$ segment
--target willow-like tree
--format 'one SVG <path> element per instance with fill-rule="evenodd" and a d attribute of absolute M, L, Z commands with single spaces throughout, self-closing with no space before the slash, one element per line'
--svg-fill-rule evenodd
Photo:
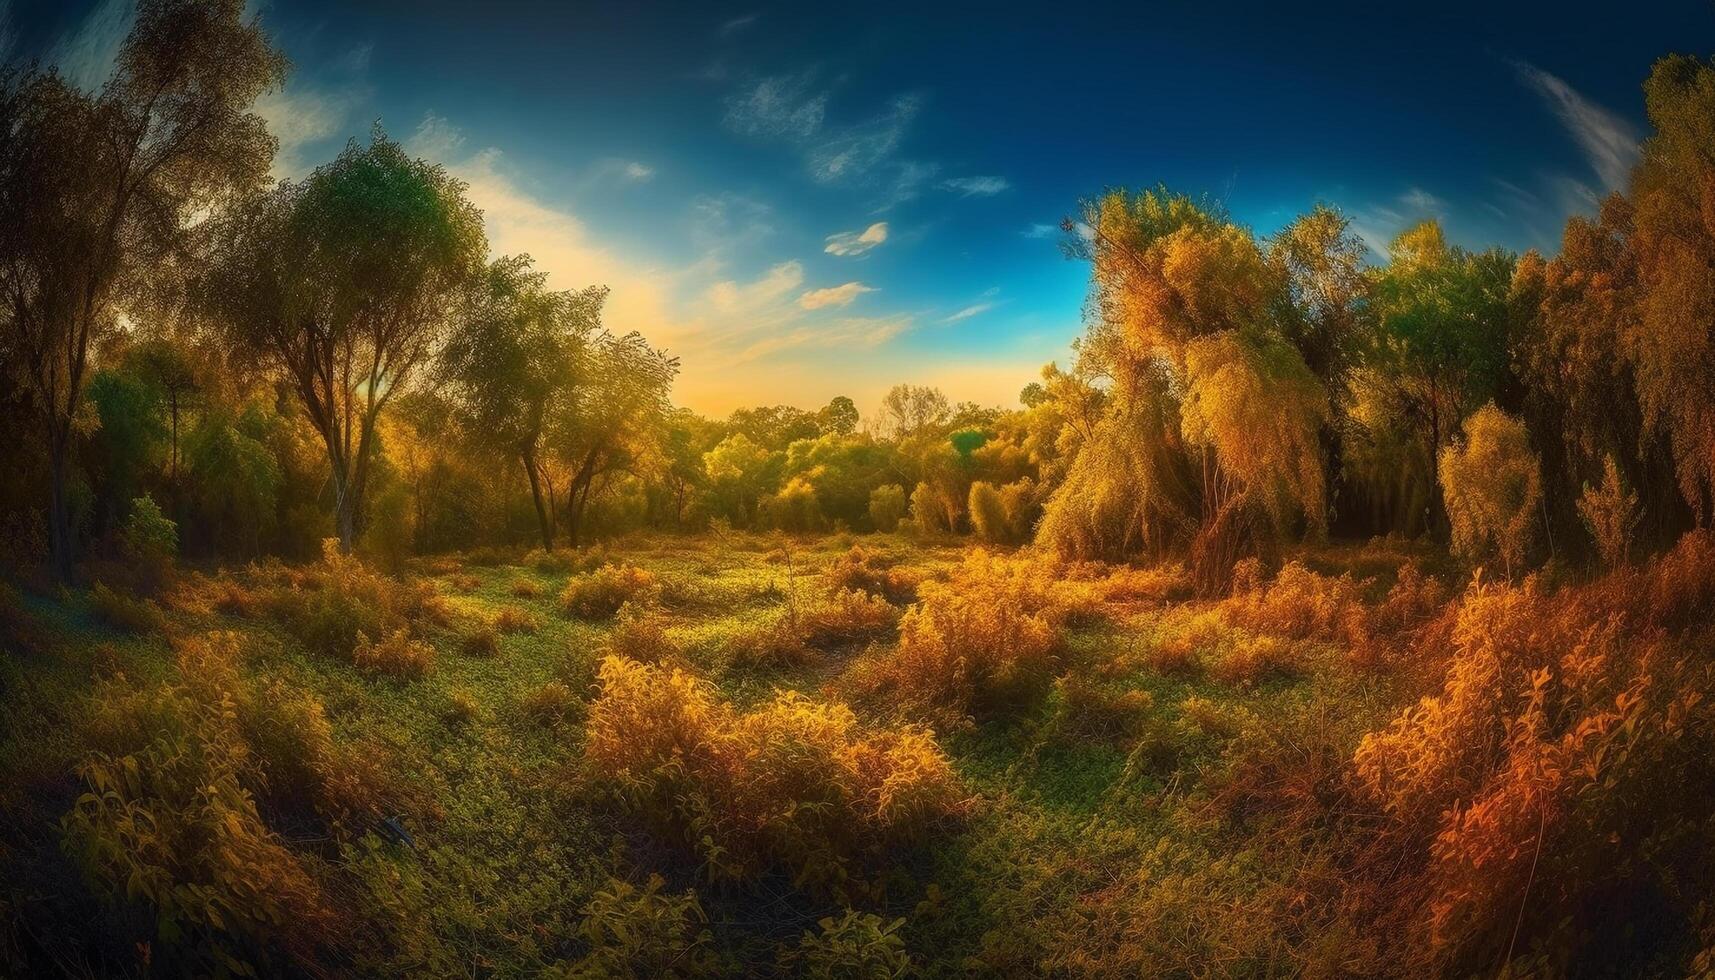
<path fill-rule="evenodd" d="M 481 274 L 486 251 L 481 214 L 464 196 L 464 186 L 438 166 L 411 157 L 378 130 L 366 146 L 355 143 L 300 183 L 289 182 L 235 210 L 227 220 L 208 293 L 209 300 L 240 344 L 269 359 L 287 380 L 326 450 L 335 498 L 336 526 L 342 550 L 349 551 L 364 527 L 366 498 L 380 413 L 428 361 L 467 303 L 469 292 Z"/>
<path fill-rule="evenodd" d="M 550 407 L 569 387 L 580 383 L 586 345 L 599 328 L 601 308 L 608 290 L 598 286 L 575 292 L 548 290 L 545 273 L 532 269 L 529 256 L 501 257 L 490 264 L 469 316 L 455 328 L 442 354 L 443 375 L 451 384 L 461 410 L 461 421 L 475 439 L 505 448 L 519 459 L 530 486 L 543 548 L 552 551 L 554 539 L 553 505 L 543 468 L 542 445 Z"/>
<path fill-rule="evenodd" d="M 67 490 L 73 464 L 74 424 L 86 387 L 91 345 L 115 325 L 160 258 L 181 247 L 197 218 L 265 178 L 276 144 L 261 118 L 250 111 L 256 98 L 280 82 L 287 66 L 239 0 L 142 0 L 111 75 L 98 95 L 85 94 L 50 70 L 13 71 L 0 80 L 0 340 L 7 361 L 16 364 L 40 421 L 50 457 L 49 540 L 53 565 L 61 578 L 71 575 L 73 536 Z"/>

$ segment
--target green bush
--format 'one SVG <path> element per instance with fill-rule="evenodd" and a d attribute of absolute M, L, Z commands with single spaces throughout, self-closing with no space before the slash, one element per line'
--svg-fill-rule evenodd
<path fill-rule="evenodd" d="M 906 496 L 903 487 L 897 484 L 887 484 L 876 488 L 870 492 L 868 511 L 872 523 L 876 531 L 884 533 L 894 532 L 905 515 L 907 508 Z"/>

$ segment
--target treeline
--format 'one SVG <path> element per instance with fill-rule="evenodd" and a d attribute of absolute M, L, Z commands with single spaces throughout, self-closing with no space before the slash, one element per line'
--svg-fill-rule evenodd
<path fill-rule="evenodd" d="M 1432 535 L 1509 575 L 1547 560 L 1620 562 L 1708 520 L 1715 495 L 1715 223 L 1707 189 L 1715 184 L 1715 69 L 1687 57 L 1663 59 L 1645 87 L 1653 127 L 1628 193 L 1610 196 L 1595 219 L 1573 218 L 1557 258 L 1453 246 L 1432 221 L 1404 231 L 1377 265 L 1338 211 L 1319 206 L 1272 236 L 1258 237 L 1210 201 L 1161 190 L 1104 193 L 1066 223 L 1066 251 L 1093 266 L 1090 326 L 1068 371 L 1050 365 L 1011 411 L 950 402 L 936 389 L 899 385 L 866 422 L 847 397 L 812 412 L 778 405 L 711 420 L 670 404 L 678 362 L 640 337 L 602 328 L 603 289 L 553 291 L 527 256 L 493 256 L 461 182 L 376 131 L 300 181 L 268 182 L 275 141 L 252 108 L 256 97 L 282 83 L 288 65 L 236 0 L 147 0 L 101 92 L 77 90 L 48 66 L 11 66 L 0 85 L 0 433 L 16 461 L 0 478 L 0 525 L 11 562 L 46 562 L 63 580 L 79 561 L 126 554 L 127 541 L 169 539 L 184 554 L 219 559 L 316 555 L 325 536 L 386 558 L 498 543 L 552 547 L 635 528 L 907 529 L 1042 543 L 1072 558 L 1188 554 L 1200 588 L 1223 590 L 1238 559 L 1319 536 Z"/>

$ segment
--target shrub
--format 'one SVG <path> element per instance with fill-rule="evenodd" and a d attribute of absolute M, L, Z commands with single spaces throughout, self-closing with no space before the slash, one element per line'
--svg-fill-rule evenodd
<path fill-rule="evenodd" d="M 1655 618 L 1631 573 L 1549 595 L 1535 585 L 1476 585 L 1459 602 L 1446 651 L 1423 645 L 1416 656 L 1446 663 L 1441 692 L 1400 713 L 1388 727 L 1365 736 L 1353 759 L 1362 804 L 1381 808 L 1388 818 L 1380 838 L 1366 846 L 1364 872 L 1399 882 L 1361 912 L 1379 936 L 1399 937 L 1381 954 L 1415 972 L 1444 975 L 1497 968 L 1513 973 L 1525 963 L 1507 960 L 1511 950 L 1620 975 L 1647 972 L 1636 945 L 1620 940 L 1633 921 L 1613 911 L 1646 903 L 1655 922 L 1686 921 L 1693 914 L 1678 881 L 1715 873 L 1707 858 L 1682 849 L 1671 862 L 1657 863 L 1666 842 L 1701 833 L 1715 776 L 1708 752 L 1689 733 L 1714 726 L 1715 672 L 1697 650 L 1711 614 L 1706 604 L 1685 624 Z M 1683 562 L 1706 582 L 1715 561 L 1698 561 L 1684 544 L 1649 573 Z M 1671 632 L 1695 623 L 1694 633 Z"/>
<path fill-rule="evenodd" d="M 1247 562 L 1239 563 L 1240 574 L 1236 576 L 1235 594 L 1220 605 L 1227 621 L 1254 633 L 1275 635 L 1293 639 L 1340 640 L 1350 641 L 1363 632 L 1365 610 L 1357 583 L 1348 575 L 1332 578 L 1315 573 L 1296 562 L 1288 562 L 1271 582 L 1263 583 L 1251 572 L 1249 582 L 1240 583 Z"/>
<path fill-rule="evenodd" d="M 646 570 L 632 566 L 607 565 L 571 580 L 560 595 L 561 608 L 566 616 L 587 620 L 605 619 L 614 616 L 626 602 L 647 602 L 654 598 L 657 588 L 654 576 Z"/>
<path fill-rule="evenodd" d="M 450 580 L 450 584 L 455 590 L 466 593 L 473 592 L 480 588 L 481 580 L 477 576 L 469 574 L 454 574 Z"/>
<path fill-rule="evenodd" d="M 462 726 L 481 717 L 481 708 L 474 695 L 466 689 L 454 689 L 449 693 L 447 704 L 442 714 L 443 719 L 450 725 Z"/>
<path fill-rule="evenodd" d="M 1640 517 L 1637 494 L 1625 486 L 1615 459 L 1610 455 L 1604 459 L 1604 479 L 1600 488 L 1593 488 L 1586 484 L 1577 505 L 1578 512 L 1595 543 L 1602 561 L 1610 568 L 1621 567 L 1629 562 L 1632 537 Z"/>
<path fill-rule="evenodd" d="M 898 649 L 893 662 L 895 682 L 909 698 L 961 712 L 989 713 L 1014 707 L 1048 682 L 1060 648 L 1065 608 L 1058 606 L 1030 562 L 993 558 L 978 549 L 949 582 L 921 585 L 922 600 L 907 612 L 900 624 Z"/>
<path fill-rule="evenodd" d="M 982 541 L 999 544 L 1016 544 L 1028 539 L 1032 530 L 1032 511 L 1034 507 L 1034 483 L 1027 478 L 997 488 L 986 481 L 975 481 L 970 488 L 967 505 L 973 531 Z"/>
<path fill-rule="evenodd" d="M 795 611 L 796 626 L 803 643 L 812 647 L 823 648 L 879 635 L 891 631 L 898 616 L 893 607 L 883 598 L 852 589 L 838 589 L 828 595 L 814 599 Z"/>
<path fill-rule="evenodd" d="M 648 609 L 627 603 L 616 614 L 614 627 L 606 639 L 606 651 L 608 655 L 619 656 L 646 663 L 659 663 L 678 658 L 681 653 L 680 646 L 667 635 L 665 617 Z"/>
<path fill-rule="evenodd" d="M 609 656 L 599 667 L 600 694 L 590 710 L 585 751 L 594 773 L 629 806 L 705 862 L 711 874 L 745 880 L 771 867 L 787 869 L 800 884 L 837 886 L 860 859 L 884 856 L 890 848 L 916 839 L 934 822 L 957 811 L 961 795 L 950 764 L 929 733 L 915 729 L 860 733 L 853 713 L 842 704 L 822 704 L 785 692 L 755 711 L 740 714 L 718 699 L 711 685 L 684 672 Z"/>
<path fill-rule="evenodd" d="M 277 613 L 285 619 L 289 628 L 311 651 L 346 660 L 354 659 L 361 636 L 389 637 L 427 622 L 445 625 L 451 618 L 444 600 L 425 582 L 401 582 L 378 574 L 356 557 L 340 554 L 336 540 L 329 539 L 323 542 L 323 560 L 318 566 L 299 576 L 299 586 L 277 600 Z"/>
<path fill-rule="evenodd" d="M 1215 663 L 1214 676 L 1227 683 L 1250 686 L 1269 679 L 1294 675 L 1303 669 L 1303 656 L 1298 644 L 1271 636 L 1243 636 L 1229 646 Z"/>
<path fill-rule="evenodd" d="M 530 579 L 518 578 L 511 583 L 509 590 L 513 596 L 520 598 L 534 598 L 540 596 L 541 588 L 538 583 Z"/>
<path fill-rule="evenodd" d="M 308 964 L 337 927 L 322 891 L 300 861 L 264 822 L 247 785 L 261 782 L 256 760 L 235 708 L 231 659 L 235 637 L 195 647 L 181 661 L 181 683 L 144 691 L 118 683 L 99 689 L 92 713 L 92 739 L 99 746 L 78 768 L 87 790 L 62 821 L 65 848 L 95 891 L 119 908 L 143 913 L 124 919 L 142 933 L 133 938 L 152 947 L 163 969 L 191 974 L 291 972 Z"/>
<path fill-rule="evenodd" d="M 151 497 L 143 496 L 134 499 L 121 534 L 124 555 L 133 563 L 141 579 L 152 587 L 159 585 L 170 572 L 178 551 L 177 525 L 165 516 Z"/>
<path fill-rule="evenodd" d="M 623 881 L 612 880 L 584 906 L 579 932 L 590 950 L 575 963 L 553 966 L 545 976 L 573 978 L 693 978 L 725 975 L 728 968 L 717 955 L 704 911 L 694 891 L 673 894 L 664 891 L 664 879 L 653 873 L 642 889 Z"/>
<path fill-rule="evenodd" d="M 796 948 L 782 955 L 782 966 L 794 975 L 820 980 L 858 980 L 895 980 L 910 975 L 913 965 L 899 932 L 906 920 L 900 918 L 889 922 L 871 913 L 860 913 L 849 909 L 839 918 L 825 917 L 818 921 L 818 932 L 806 932 Z"/>
<path fill-rule="evenodd" d="M 493 629 L 501 633 L 535 633 L 541 626 L 541 620 L 536 614 L 520 606 L 514 605 L 502 606 L 496 613 L 493 622 Z"/>
<path fill-rule="evenodd" d="M 241 583 L 222 577 L 214 583 L 213 590 L 212 608 L 223 614 L 245 619 L 257 618 L 264 612 L 264 603 L 253 591 Z"/>
<path fill-rule="evenodd" d="M 910 513 L 914 528 L 920 533 L 950 532 L 955 530 L 958 518 L 957 509 L 950 505 L 943 490 L 927 481 L 917 483 L 910 497 Z"/>
<path fill-rule="evenodd" d="M 830 563 L 823 576 L 831 589 L 855 590 L 883 597 L 891 602 L 910 602 L 916 599 L 917 577 L 907 570 L 894 567 L 880 551 L 854 544 L 850 549 L 836 556 Z"/>
<path fill-rule="evenodd" d="M 420 678 L 433 671 L 434 649 L 427 643 L 411 638 L 407 630 L 401 629 L 388 634 L 380 642 L 371 642 L 365 634 L 360 633 L 352 654 L 352 662 L 360 668 L 390 675 L 397 678 L 412 679 Z"/>
<path fill-rule="evenodd" d="M 813 486 L 801 478 L 794 477 L 779 492 L 761 501 L 761 516 L 765 526 L 794 533 L 808 533 L 822 530 L 826 522 Z"/>
<path fill-rule="evenodd" d="M 1115 691 L 1075 674 L 1068 674 L 1055 681 L 1056 706 L 1048 725 L 1051 736 L 1088 739 L 1100 741 L 1121 740 L 1134 736 L 1140 731 L 1153 702 L 1153 697 L 1148 691 L 1136 690 Z"/>
<path fill-rule="evenodd" d="M 490 658 L 498 655 L 500 651 L 500 643 L 499 636 L 495 628 L 487 627 L 478 627 L 463 638 L 461 648 L 465 655 L 478 658 Z"/>
<path fill-rule="evenodd" d="M 90 605 L 96 616 L 111 627 L 126 632 L 140 634 L 158 633 L 166 628 L 166 620 L 160 608 L 150 600 L 136 598 L 116 592 L 103 583 L 96 583 L 90 594 Z"/>
<path fill-rule="evenodd" d="M 1528 434 L 1523 423 L 1489 403 L 1465 421 L 1463 442 L 1443 448 L 1439 460 L 1439 475 L 1451 525 L 1455 551 L 1475 563 L 1498 558 L 1508 578 L 1524 568 L 1536 524 L 1541 496 L 1539 459 L 1529 446 Z"/>
<path fill-rule="evenodd" d="M 893 533 L 898 527 L 899 523 L 906 513 L 907 503 L 904 488 L 897 484 L 888 484 L 877 487 L 871 491 L 869 498 L 868 513 L 875 530 L 884 533 Z"/>
<path fill-rule="evenodd" d="M 526 713 L 544 722 L 556 723 L 564 720 L 573 714 L 578 704 L 578 699 L 569 686 L 558 680 L 549 680 L 523 697 L 522 705 Z"/>

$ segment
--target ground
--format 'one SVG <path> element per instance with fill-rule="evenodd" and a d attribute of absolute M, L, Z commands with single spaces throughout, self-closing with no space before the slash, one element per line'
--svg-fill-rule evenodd
<path fill-rule="evenodd" d="M 1259 744 L 1314 727 L 1317 751 L 1346 754 L 1414 693 L 1399 671 L 1363 670 L 1327 630 L 1292 628 L 1283 648 L 1253 642 L 1262 630 L 1220 603 L 1190 598 L 1173 572 L 1059 567 L 1068 580 L 1154 574 L 1141 589 L 1112 588 L 1068 617 L 1049 682 L 1013 705 L 971 720 L 922 709 L 874 676 L 896 642 L 893 627 L 758 666 L 735 654 L 735 638 L 825 589 L 825 569 L 856 545 L 911 580 L 944 580 L 964 562 L 968 545 L 872 535 L 799 539 L 731 534 L 717 538 L 638 537 L 574 558 L 491 553 L 414 560 L 405 573 L 432 584 L 436 612 L 411 626 L 433 649 L 432 668 L 420 678 L 400 678 L 309 649 L 279 616 L 220 592 L 227 582 L 256 595 L 296 574 L 287 569 L 187 572 L 159 598 L 164 621 L 121 629 L 82 591 L 17 599 L 36 638 L 0 660 L 0 753 L 16 772 L 0 813 L 0 857 L 18 871 L 6 900 L 21 914 L 12 943 L 70 957 L 124 955 L 53 932 L 105 906 L 82 892 L 60 844 L 62 818 L 79 797 L 93 679 L 122 675 L 135 685 L 170 683 L 182 639 L 230 629 L 245 639 L 240 671 L 254 689 L 277 680 L 322 702 L 336 743 L 385 762 L 390 810 L 337 823 L 279 818 L 270 823 L 355 916 L 374 918 L 388 952 L 368 966 L 518 975 L 583 956 L 593 940 L 581 928 L 593 896 L 616 880 L 641 884 L 658 873 L 671 894 L 694 888 L 721 964 L 773 964 L 820 920 L 851 907 L 894 921 L 911 960 L 927 975 L 1036 973 L 1206 959 L 1228 948 L 1244 963 L 1266 967 L 1266 941 L 1230 936 L 1248 909 L 1279 916 L 1318 855 L 1314 830 L 1296 837 L 1266 812 L 1239 812 L 1222 794 Z M 561 590 L 603 560 L 649 572 L 655 608 L 684 668 L 713 682 L 736 709 L 756 708 L 782 689 L 851 704 L 865 730 L 928 724 L 951 760 L 963 802 L 925 837 L 857 870 L 841 887 L 797 887 L 784 866 L 743 881 L 711 880 L 696 858 L 665 844 L 585 770 L 584 725 L 616 617 L 573 618 L 562 611 Z M 1330 577 L 1349 573 L 1362 603 L 1380 602 L 1405 561 L 1421 557 L 1404 545 L 1323 548 L 1293 556 Z M 503 611 L 523 628 L 493 630 L 497 651 L 472 643 Z M 557 680 L 574 696 L 561 706 L 540 693 Z M 1238 649 L 1272 653 L 1245 661 Z"/>

